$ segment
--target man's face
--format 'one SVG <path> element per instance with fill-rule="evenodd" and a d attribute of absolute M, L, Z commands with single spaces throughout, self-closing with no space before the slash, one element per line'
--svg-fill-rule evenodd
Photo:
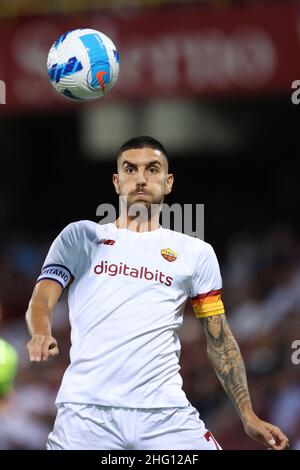
<path fill-rule="evenodd" d="M 152 204 L 162 204 L 165 195 L 171 192 L 173 181 L 173 175 L 168 174 L 168 167 L 166 158 L 160 151 L 149 148 L 143 148 L 141 149 L 132 149 L 124 151 L 119 158 L 118 163 L 118 174 L 113 174 L 113 182 L 118 196 L 127 196 L 127 206 L 130 207 L 134 204 L 141 204 L 149 209 Z"/>

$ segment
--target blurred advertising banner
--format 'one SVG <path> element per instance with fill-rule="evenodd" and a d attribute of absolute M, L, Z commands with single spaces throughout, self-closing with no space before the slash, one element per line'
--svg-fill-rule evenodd
<path fill-rule="evenodd" d="M 132 11 L 122 10 L 112 13 L 107 12 L 60 16 L 38 16 L 0 21 L 0 79 L 5 87 L 6 105 L 0 105 L 0 113 L 11 109 L 63 107 L 73 105 L 55 93 L 49 81 L 46 68 L 47 53 L 54 41 L 63 33 L 71 29 L 89 27 L 102 31 L 114 41 L 120 54 L 120 76 L 117 84 L 106 98 L 110 100 L 129 99 L 200 97 L 231 97 L 280 93 L 290 94 L 292 80 L 300 79 L 300 7 L 295 4 L 278 4 L 212 9 L 199 6 L 161 10 L 153 8 Z"/>

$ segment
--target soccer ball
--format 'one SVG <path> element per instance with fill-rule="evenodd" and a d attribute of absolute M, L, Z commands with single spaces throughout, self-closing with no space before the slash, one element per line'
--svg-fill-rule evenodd
<path fill-rule="evenodd" d="M 58 39 L 54 43 L 49 51 L 47 63 L 48 74 L 52 84 L 58 93 L 72 100 L 85 101 L 96 99 L 104 95 L 113 87 L 117 80 L 119 72 L 119 56 L 116 48 L 112 41 L 107 36 L 100 32 L 93 29 L 77 29 L 65 33 Z"/>

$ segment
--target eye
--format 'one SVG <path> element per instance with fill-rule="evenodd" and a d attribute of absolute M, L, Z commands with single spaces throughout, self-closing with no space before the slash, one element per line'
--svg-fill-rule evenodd
<path fill-rule="evenodd" d="M 127 173 L 132 174 L 134 172 L 134 168 L 129 166 L 125 169 L 126 174 Z"/>
<path fill-rule="evenodd" d="M 150 166 L 149 171 L 151 174 L 155 174 L 158 173 L 158 168 L 156 167 L 151 167 Z"/>

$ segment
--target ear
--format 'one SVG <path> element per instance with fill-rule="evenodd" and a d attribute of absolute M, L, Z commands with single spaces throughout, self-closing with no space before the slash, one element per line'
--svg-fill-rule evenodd
<path fill-rule="evenodd" d="M 174 177 L 173 174 L 168 174 L 167 176 L 166 183 L 166 187 L 165 194 L 169 194 L 172 190 L 173 185 L 174 181 Z"/>
<path fill-rule="evenodd" d="M 113 174 L 112 177 L 112 181 L 115 188 L 115 190 L 118 195 L 120 194 L 119 179 L 118 174 Z"/>

